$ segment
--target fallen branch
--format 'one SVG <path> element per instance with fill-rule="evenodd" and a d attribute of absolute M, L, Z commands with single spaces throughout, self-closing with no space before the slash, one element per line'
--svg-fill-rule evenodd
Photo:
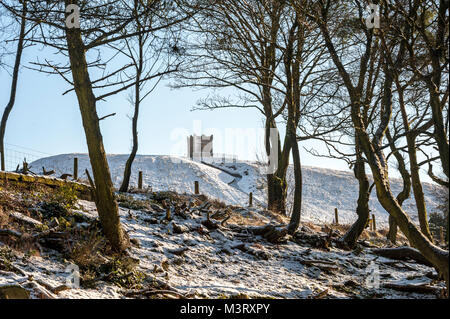
<path fill-rule="evenodd" d="M 335 262 L 330 261 L 314 260 L 301 260 L 301 263 L 309 265 L 314 264 L 321 263 L 319 264 L 333 265 L 337 265 L 337 263 Z"/>
<path fill-rule="evenodd" d="M 22 237 L 22 233 L 12 230 L 6 229 L 5 229 L 0 229 L 0 235 L 5 235 L 14 237 L 18 238 Z"/>
<path fill-rule="evenodd" d="M 413 260 L 417 263 L 432 267 L 434 266 L 416 249 L 411 247 L 399 247 L 397 248 L 386 248 L 372 249 L 370 250 L 373 254 L 387 258 L 406 261 L 409 260 Z"/>
<path fill-rule="evenodd" d="M 41 222 L 36 220 L 21 213 L 13 211 L 9 213 L 10 217 L 20 222 L 25 223 L 33 227 L 42 226 L 42 224 Z"/>
<path fill-rule="evenodd" d="M 56 299 L 56 297 L 52 295 L 53 294 L 44 287 L 46 286 L 43 287 L 36 282 L 28 282 L 25 286 L 25 287 L 33 289 L 35 293 L 38 297 L 40 299 Z"/>
<path fill-rule="evenodd" d="M 66 285 L 62 285 L 55 287 L 43 281 L 43 280 L 38 279 L 34 281 L 48 290 L 55 294 L 57 294 L 62 291 L 70 289 L 71 288 Z"/>
<path fill-rule="evenodd" d="M 313 260 L 308 260 L 300 259 L 299 262 L 305 265 L 312 266 L 316 267 L 324 271 L 334 271 L 339 270 L 339 268 L 336 263 L 327 261 Z"/>
<path fill-rule="evenodd" d="M 255 235 L 260 235 L 264 238 L 269 242 L 275 244 L 282 243 L 286 241 L 286 236 L 288 233 L 287 228 L 281 226 L 277 226 L 271 224 L 261 227 L 250 227 L 247 229 Z"/>
<path fill-rule="evenodd" d="M 326 289 L 316 294 L 308 296 L 309 299 L 321 299 L 328 295 L 328 289 Z"/>
<path fill-rule="evenodd" d="M 183 248 L 168 250 L 168 253 L 179 256 L 185 255 L 183 254 L 189 250 L 189 248 L 187 247 L 181 247 Z"/>
<path fill-rule="evenodd" d="M 411 284 L 401 284 L 387 283 L 382 285 L 383 288 L 393 289 L 398 291 L 409 292 L 421 293 L 432 294 L 440 294 L 442 288 L 430 286 L 426 284 L 417 285 Z"/>
<path fill-rule="evenodd" d="M 176 296 L 182 299 L 186 299 L 188 298 L 184 295 L 180 293 L 174 291 L 168 290 L 147 289 L 143 289 L 143 290 L 127 292 L 124 295 L 127 297 L 135 297 L 144 295 L 145 296 L 153 295 L 158 294 L 171 294 Z"/>

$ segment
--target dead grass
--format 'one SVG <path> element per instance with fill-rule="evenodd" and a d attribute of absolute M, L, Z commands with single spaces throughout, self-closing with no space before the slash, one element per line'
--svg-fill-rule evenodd
<path fill-rule="evenodd" d="M 101 257 L 100 252 L 106 247 L 106 242 L 104 238 L 100 235 L 98 231 L 90 229 L 88 230 L 75 232 L 72 239 L 76 241 L 75 247 L 68 247 L 69 252 L 68 257 L 73 260 L 75 264 L 82 268 L 86 270 L 97 267 L 104 262 L 104 258 Z"/>
<path fill-rule="evenodd" d="M 242 226 L 263 226 L 265 223 L 261 221 L 261 220 L 257 218 L 252 216 L 250 217 L 245 217 L 238 213 L 234 212 L 232 212 L 232 214 L 230 218 L 227 222 L 227 223 Z"/>
<path fill-rule="evenodd" d="M 3 207 L 0 206 L 0 228 L 5 228 L 9 223 L 9 215 L 5 213 Z"/>

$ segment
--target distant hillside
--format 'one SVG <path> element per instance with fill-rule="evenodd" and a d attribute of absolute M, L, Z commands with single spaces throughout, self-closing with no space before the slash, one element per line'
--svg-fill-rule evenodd
<path fill-rule="evenodd" d="M 131 182 L 132 186 L 137 184 L 138 171 L 143 171 L 144 177 L 144 186 L 151 186 L 153 190 L 171 190 L 181 193 L 194 193 L 194 181 L 198 180 L 200 184 L 200 192 L 211 197 L 217 198 L 229 204 L 242 205 L 248 205 L 248 192 L 253 192 L 255 204 L 265 205 L 265 176 L 260 174 L 258 167 L 255 163 L 239 161 L 235 164 L 218 165 L 222 170 L 182 157 L 159 156 L 153 155 L 138 155 L 134 161 Z M 334 207 L 339 208 L 340 223 L 352 223 L 356 218 L 355 212 L 358 193 L 358 183 L 351 172 L 312 167 L 303 167 L 303 183 L 304 181 L 302 220 L 316 222 L 332 222 L 334 215 Z M 79 176 L 85 178 L 84 172 L 86 168 L 91 171 L 88 155 L 84 154 L 64 154 L 40 159 L 32 163 L 32 170 L 41 171 L 43 166 L 47 170 L 55 170 L 57 174 L 71 173 L 73 169 L 73 157 L 79 157 Z M 126 160 L 129 155 L 108 155 L 108 159 L 113 181 L 117 187 L 120 185 Z M 426 204 L 429 212 L 435 211 L 439 204 L 438 193 L 441 189 L 434 184 L 424 183 L 424 190 L 426 197 Z M 386 225 L 388 218 L 388 214 L 377 201 L 374 189 L 370 202 L 370 208 L 376 216 L 378 225 Z M 414 202 L 411 197 L 404 204 L 405 209 L 413 219 L 417 220 Z M 402 188 L 401 181 L 393 178 L 391 185 L 393 193 L 397 194 Z M 292 167 L 289 167 L 288 176 L 292 176 Z M 292 177 L 288 181 L 293 184 Z"/>

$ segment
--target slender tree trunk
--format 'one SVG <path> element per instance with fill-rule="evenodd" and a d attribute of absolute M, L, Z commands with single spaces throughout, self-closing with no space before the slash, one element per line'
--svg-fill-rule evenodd
<path fill-rule="evenodd" d="M 366 172 L 364 159 L 363 159 L 357 138 L 355 138 L 356 161 L 354 168 L 354 174 L 359 184 L 359 194 L 358 196 L 356 213 L 358 217 L 356 221 L 347 232 L 343 237 L 342 240 L 348 248 L 353 249 L 356 245 L 357 241 L 363 232 L 367 224 L 369 217 L 370 213 L 369 208 L 370 190 L 370 186 L 368 178 Z"/>
<path fill-rule="evenodd" d="M 437 144 L 443 171 L 448 180 L 449 178 L 449 143 L 444 123 L 441 105 L 439 97 L 439 92 L 436 92 L 436 90 L 433 86 L 433 88 L 429 88 L 430 96 L 431 96 L 430 103 L 432 111 L 434 130 L 434 136 Z"/>
<path fill-rule="evenodd" d="M 1 164 L 1 170 L 4 171 L 6 170 L 5 159 L 5 155 L 4 140 L 7 122 L 15 102 L 19 74 L 22 55 L 24 47 L 26 22 L 27 8 L 27 1 L 25 0 L 22 6 L 22 14 L 20 32 L 17 47 L 14 68 L 13 67 L 12 80 L 10 94 L 10 98 L 7 105 L 4 110 L 1 121 L 0 128 L 0 142 Z"/>
<path fill-rule="evenodd" d="M 128 237 L 121 227 L 118 211 L 118 205 L 114 195 L 114 191 L 99 124 L 99 120 L 96 109 L 96 101 L 88 71 L 83 41 L 82 41 L 80 29 L 73 28 L 71 29 L 66 29 L 66 37 L 75 91 L 77 96 L 85 132 L 89 155 L 94 177 L 95 187 L 95 200 L 103 232 L 113 248 L 118 251 L 122 251 L 129 246 L 129 242 Z M 73 1 L 66 1 L 66 6 Z"/>
<path fill-rule="evenodd" d="M 420 226 L 423 233 L 432 241 L 433 241 L 429 227 L 425 202 L 425 199 L 419 173 L 420 168 L 418 164 L 417 158 L 416 143 L 417 133 L 411 130 L 410 128 L 408 116 L 404 99 L 404 91 L 397 78 L 395 78 L 395 83 L 398 91 L 399 101 L 399 105 L 406 134 L 406 138 L 410 167 L 410 178 L 413 192 L 418 214 Z"/>
<path fill-rule="evenodd" d="M 301 219 L 302 197 L 302 170 L 300 157 L 298 145 L 295 132 L 292 138 L 291 136 L 293 162 L 294 166 L 295 187 L 294 192 L 294 198 L 293 209 L 289 225 L 288 226 L 288 233 L 294 234 L 300 225 Z"/>
<path fill-rule="evenodd" d="M 401 175 L 403 183 L 403 187 L 401 192 L 397 196 L 397 201 L 401 207 L 403 203 L 410 195 L 411 191 L 411 178 L 406 166 L 405 160 L 398 150 L 392 137 L 389 130 L 386 131 L 386 136 L 390 145 L 391 150 L 398 163 L 398 169 Z M 396 244 L 398 226 L 393 216 L 389 215 L 389 230 L 387 235 L 387 239 L 389 239 L 392 243 Z"/>
<path fill-rule="evenodd" d="M 142 35 L 139 35 L 139 61 L 137 66 L 136 64 L 136 81 L 135 86 L 134 109 L 134 113 L 132 121 L 132 129 L 133 143 L 132 150 L 128 159 L 125 166 L 123 180 L 119 192 L 127 192 L 129 188 L 129 184 L 132 170 L 132 165 L 137 153 L 138 147 L 138 132 L 137 128 L 138 122 L 140 105 L 141 99 L 140 95 L 141 83 L 140 83 L 143 67 L 143 50 Z"/>
<path fill-rule="evenodd" d="M 448 38 L 448 30 L 449 24 L 447 15 L 449 10 L 449 1 L 440 0 L 439 2 L 437 18 L 437 25 L 434 43 L 429 43 L 432 47 L 429 49 L 431 57 L 432 72 L 431 77 L 427 77 L 425 81 L 427 85 L 430 97 L 430 104 L 432 112 L 434 131 L 434 135 L 438 148 L 443 171 L 447 178 L 447 181 L 450 177 L 449 166 L 450 154 L 448 134 L 443 115 L 443 110 L 444 106 L 440 98 L 441 82 L 443 78 L 444 70 L 442 63 L 448 59 L 448 52 L 445 46 L 445 39 Z"/>
<path fill-rule="evenodd" d="M 431 242 L 433 242 L 432 236 L 430 231 L 429 226 L 426 207 L 425 202 L 425 198 L 422 185 L 420 178 L 419 171 L 420 168 L 417 161 L 417 155 L 416 148 L 415 137 L 410 134 L 407 137 L 409 158 L 410 162 L 411 179 L 413 192 L 418 214 L 421 231 L 426 235 Z"/>
<path fill-rule="evenodd" d="M 121 186 L 119 190 L 121 192 L 127 192 L 129 188 L 130 179 L 132 171 L 132 165 L 137 153 L 138 149 L 138 137 L 137 126 L 139 111 L 139 102 L 135 102 L 135 108 L 132 123 L 132 129 L 133 141 L 132 150 L 127 160 L 124 171 L 124 175 L 123 180 Z"/>

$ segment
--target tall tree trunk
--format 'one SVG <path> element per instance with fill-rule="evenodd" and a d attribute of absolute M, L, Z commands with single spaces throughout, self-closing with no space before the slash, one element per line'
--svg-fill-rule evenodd
<path fill-rule="evenodd" d="M 278 159 L 277 168 L 274 174 L 267 174 L 268 196 L 268 209 L 286 216 L 287 181 L 286 178 L 289 161 L 289 156 L 291 144 L 288 138 L 285 138 L 283 147 L 282 151 L 281 149 L 280 140 L 278 143 L 278 150 L 271 150 L 278 152 Z M 266 125 L 266 140 L 267 142 L 270 133 L 270 128 L 276 128 L 276 126 L 273 122 Z M 268 145 L 266 145 L 266 151 L 268 156 L 270 156 L 270 148 L 268 151 Z M 268 126 L 269 130 L 267 130 Z"/>
<path fill-rule="evenodd" d="M 418 164 L 417 157 L 416 144 L 417 132 L 410 129 L 408 114 L 404 99 L 404 91 L 397 77 L 395 78 L 395 82 L 398 92 L 400 112 L 402 116 L 403 123 L 406 134 L 406 139 L 409 159 L 410 167 L 410 176 L 413 192 L 418 214 L 420 226 L 423 233 L 432 241 L 432 236 L 429 227 L 425 202 L 425 199 L 419 173 L 420 168 Z"/>
<path fill-rule="evenodd" d="M 138 147 L 138 143 L 137 130 L 135 122 L 136 112 L 133 118 L 133 143 L 132 150 L 128 158 L 125 166 L 123 180 L 121 186 L 119 190 L 121 192 L 127 192 L 129 188 L 129 186 L 131 175 L 132 169 L 132 165 L 137 153 Z M 136 117 L 136 121 L 137 123 L 137 119 Z"/>
<path fill-rule="evenodd" d="M 287 181 L 287 173 L 288 163 L 290 152 L 291 147 L 290 142 L 285 144 L 281 153 L 281 158 L 278 162 L 278 168 L 274 174 L 268 178 L 268 190 L 269 196 L 268 209 L 286 216 L 286 210 L 287 188 L 288 188 Z"/>
<path fill-rule="evenodd" d="M 390 120 L 392 113 L 392 105 L 388 103 L 383 103 L 384 107 L 378 128 L 372 140 L 367 131 L 367 127 L 361 114 L 361 107 L 363 104 L 361 98 L 363 86 L 363 79 L 371 53 L 372 43 L 372 37 L 368 38 L 364 54 L 362 56 L 360 64 L 360 75 L 357 87 L 354 88 L 350 75 L 346 70 L 334 46 L 326 24 L 327 13 L 327 9 L 322 5 L 320 9 L 321 19 L 316 20 L 324 37 L 324 40 L 330 54 L 347 88 L 351 101 L 351 117 L 356 134 L 363 152 L 371 169 L 377 192 L 377 196 L 380 203 L 387 212 L 394 217 L 399 227 L 413 246 L 419 250 L 425 258 L 433 264 L 443 275 L 446 281 L 448 291 L 449 285 L 449 253 L 433 244 L 420 230 L 412 221 L 408 215 L 398 203 L 391 190 L 388 175 L 388 167 L 381 148 L 381 142 Z"/>
<path fill-rule="evenodd" d="M 17 47 L 16 53 L 15 62 L 12 75 L 12 80 L 10 92 L 10 98 L 7 105 L 4 110 L 0 126 L 0 142 L 1 164 L 1 170 L 4 171 L 6 170 L 5 159 L 4 136 L 5 138 L 6 125 L 10 114 L 14 105 L 16 96 L 18 80 L 22 55 L 24 47 L 26 22 L 27 10 L 27 0 L 23 1 L 22 10 L 21 24 L 19 37 Z"/>
<path fill-rule="evenodd" d="M 96 109 L 96 101 L 88 71 L 83 41 L 82 41 L 80 29 L 74 28 L 66 29 L 66 37 L 75 91 L 77 96 L 87 143 L 95 184 L 95 200 L 103 232 L 113 248 L 118 251 L 124 251 L 129 245 L 128 235 L 122 229 L 118 212 L 118 205 L 114 195 L 114 191 L 99 124 L 99 120 Z M 66 5 L 71 4 L 73 1 L 66 0 Z"/>
<path fill-rule="evenodd" d="M 301 220 L 302 196 L 302 170 L 299 151 L 298 143 L 296 139 L 295 130 L 293 136 L 291 137 L 293 162 L 294 166 L 294 172 L 295 182 L 293 210 L 288 227 L 288 234 L 294 234 L 298 228 L 300 224 Z"/>
<path fill-rule="evenodd" d="M 354 174 L 359 184 L 359 194 L 358 196 L 356 213 L 358 217 L 355 222 L 343 237 L 342 240 L 346 247 L 351 249 L 356 246 L 357 241 L 363 232 L 367 224 L 369 217 L 370 213 L 369 208 L 370 190 L 370 186 L 368 178 L 366 173 L 364 160 L 362 156 L 358 140 L 359 139 L 355 138 L 356 161 L 354 168 Z"/>
<path fill-rule="evenodd" d="M 437 144 L 441 162 L 443 171 L 447 178 L 448 181 L 449 177 L 449 142 L 446 131 L 444 123 L 441 105 L 439 97 L 439 93 L 438 89 L 434 87 L 430 87 L 431 83 L 429 86 L 430 97 L 430 103 L 432 111 L 434 130 L 434 134 L 433 134 Z"/>
<path fill-rule="evenodd" d="M 429 227 L 426 207 L 425 202 L 425 198 L 422 185 L 420 178 L 419 171 L 420 168 L 417 161 L 417 154 L 416 149 L 415 136 L 409 133 L 406 138 L 408 143 L 408 151 L 409 155 L 411 176 L 412 186 L 414 197 L 417 209 L 420 226 L 421 230 L 428 238 L 433 243 L 433 239 Z"/>
<path fill-rule="evenodd" d="M 445 46 L 445 39 L 448 38 L 448 30 L 449 24 L 448 19 L 449 1 L 440 0 L 439 3 L 437 18 L 437 25 L 435 37 L 435 41 L 429 42 L 430 47 L 429 50 L 431 57 L 432 72 L 430 77 L 426 77 L 425 81 L 427 85 L 430 96 L 430 104 L 432 112 L 434 131 L 434 135 L 438 148 L 443 171 L 447 178 L 447 181 L 450 177 L 449 168 L 450 153 L 448 135 L 443 115 L 443 109 L 445 105 L 441 101 L 440 97 L 441 83 L 444 75 L 445 76 L 443 63 L 448 60 L 448 52 Z"/>
<path fill-rule="evenodd" d="M 397 161 L 398 165 L 398 169 L 400 173 L 402 178 L 403 186 L 402 191 L 398 194 L 396 198 L 401 207 L 403 203 L 410 195 L 411 191 L 411 180 L 409 172 L 406 168 L 406 164 L 404 159 L 395 145 L 395 143 L 391 135 L 389 130 L 387 130 L 386 135 L 392 152 Z M 393 216 L 389 215 L 389 230 L 387 235 L 387 239 L 391 241 L 392 243 L 396 244 L 398 226 Z"/>

